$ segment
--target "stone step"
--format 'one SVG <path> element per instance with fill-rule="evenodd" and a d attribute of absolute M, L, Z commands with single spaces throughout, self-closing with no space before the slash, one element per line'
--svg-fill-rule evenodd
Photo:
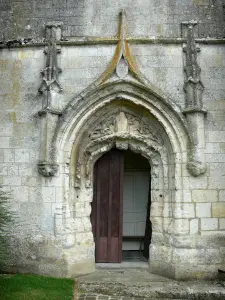
<path fill-rule="evenodd" d="M 170 300 L 172 299 L 164 298 L 144 298 L 136 297 L 118 296 L 114 296 L 99 294 L 79 294 L 77 299 L 80 300 Z M 184 299 L 176 299 L 179 300 L 186 300 Z"/>
<path fill-rule="evenodd" d="M 98 299 L 96 298 L 89 299 L 90 293 L 95 293 L 99 295 L 104 295 L 104 298 L 98 298 L 100 300 L 114 300 L 119 299 L 123 300 L 134 299 L 132 298 L 139 299 L 183 299 L 216 300 L 225 300 L 225 288 L 219 285 L 212 286 L 212 283 L 208 288 L 203 285 L 198 285 L 186 286 L 183 284 L 179 286 L 175 285 L 174 286 L 170 285 L 164 285 L 157 283 L 155 283 L 150 286 L 131 286 L 119 284 L 107 284 L 81 284 L 80 287 L 83 291 L 88 298 L 84 300 L 93 300 Z"/>
<path fill-rule="evenodd" d="M 96 295 L 98 295 L 98 300 L 114 300 L 119 299 L 123 300 L 127 299 L 178 299 L 189 299 L 194 300 L 198 299 L 203 300 L 225 300 L 225 281 L 206 281 L 202 280 L 196 281 L 179 281 L 160 276 L 154 275 L 143 269 L 106 270 L 99 270 L 94 273 L 81 277 L 77 279 L 78 286 L 78 290 L 85 295 L 82 297 L 90 297 L 91 294 L 96 296 L 92 299 L 84 299 L 87 300 L 97 300 Z"/>

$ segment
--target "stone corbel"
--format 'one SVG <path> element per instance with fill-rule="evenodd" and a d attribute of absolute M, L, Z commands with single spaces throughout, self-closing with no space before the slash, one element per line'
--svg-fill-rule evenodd
<path fill-rule="evenodd" d="M 59 75 L 62 71 L 58 64 L 58 55 L 61 51 L 61 47 L 56 43 L 61 40 L 61 32 L 62 22 L 51 22 L 46 25 L 46 47 L 44 51 L 46 55 L 46 66 L 41 72 L 43 77 L 42 82 L 38 91 L 43 94 L 43 100 L 42 109 L 37 113 L 41 119 L 41 144 L 40 159 L 38 165 L 38 169 L 39 173 L 46 177 L 50 177 L 55 175 L 58 170 L 58 165 L 54 161 L 53 152 L 51 148 L 55 128 L 58 120 L 58 116 L 61 114 L 60 99 L 60 93 L 62 90 L 59 80 Z"/>
<path fill-rule="evenodd" d="M 201 71 L 200 67 L 197 61 L 197 55 L 200 49 L 196 44 L 195 39 L 195 32 L 197 28 L 198 23 L 194 21 L 188 22 L 182 22 L 182 37 L 186 39 L 186 41 L 183 46 L 184 56 L 184 69 L 186 76 L 184 85 L 185 97 L 186 95 L 185 108 L 183 113 L 186 117 L 190 136 L 189 149 L 189 157 L 187 167 L 190 173 L 194 176 L 198 176 L 206 172 L 205 153 L 205 137 L 204 120 L 206 112 L 203 108 L 202 98 L 202 94 L 204 89 L 204 85 L 201 81 L 200 75 Z"/>
<path fill-rule="evenodd" d="M 58 169 L 58 164 L 46 162 L 44 160 L 43 162 L 39 162 L 38 166 L 38 170 L 40 174 L 41 174 L 45 177 L 49 177 L 53 176 L 57 173 Z"/>

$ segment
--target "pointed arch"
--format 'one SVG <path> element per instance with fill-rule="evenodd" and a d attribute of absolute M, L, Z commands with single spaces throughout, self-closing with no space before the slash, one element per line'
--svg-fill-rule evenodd
<path fill-rule="evenodd" d="M 93 90 L 82 93 L 72 100 L 66 108 L 59 119 L 55 132 L 52 144 L 52 161 L 60 161 L 58 154 L 60 150 L 67 151 L 71 148 L 71 144 L 76 140 L 76 136 L 79 135 L 79 131 L 86 123 L 90 116 L 95 114 L 106 105 L 115 101 L 122 100 L 128 103 L 132 103 L 138 107 L 142 108 L 157 119 L 158 123 L 163 127 L 169 138 L 174 152 L 186 153 L 189 139 L 189 136 L 186 123 L 181 111 L 180 107 L 168 100 L 157 94 L 150 89 L 140 84 L 123 80 L 121 80 L 114 82 L 105 84 Z"/>
<path fill-rule="evenodd" d="M 99 157 L 112 148 L 129 149 L 147 158 L 151 166 L 151 178 L 152 182 L 151 195 L 152 199 L 151 210 L 152 232 L 152 241 L 150 249 L 150 261 L 153 260 L 156 252 L 165 251 L 169 254 L 172 250 L 168 236 L 179 233 L 174 216 L 175 203 L 183 201 L 183 187 L 182 174 L 187 162 L 187 147 L 189 139 L 187 128 L 179 107 L 141 84 L 123 80 L 117 80 L 86 91 L 73 99 L 64 111 L 57 124 L 51 149 L 52 160 L 60 165 L 60 179 L 63 180 L 64 199 L 67 217 L 64 224 L 65 230 L 64 234 L 73 232 L 77 236 L 82 235 L 84 231 L 86 244 L 76 244 L 74 249 L 66 255 L 76 263 L 80 263 L 80 257 L 74 256 L 74 251 L 83 253 L 82 261 L 88 260 L 91 265 L 90 270 L 93 270 L 95 248 L 90 220 L 91 208 L 90 204 L 93 199 L 93 182 L 92 175 L 95 162 Z M 165 267 L 169 269 L 172 263 L 172 256 L 170 261 L 165 261 Z"/>

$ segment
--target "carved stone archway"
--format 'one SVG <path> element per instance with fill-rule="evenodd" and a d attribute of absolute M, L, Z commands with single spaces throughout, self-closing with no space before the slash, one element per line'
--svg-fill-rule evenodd
<path fill-rule="evenodd" d="M 185 248 L 188 252 L 191 243 L 190 228 L 190 218 L 186 211 L 183 198 L 185 178 L 189 176 L 188 172 L 194 176 L 199 176 L 206 171 L 204 152 L 204 111 L 201 103 L 189 104 L 191 96 L 196 88 L 190 74 L 188 80 L 191 84 L 187 90 L 188 97 L 187 106 L 183 112 L 173 99 L 160 90 L 141 74 L 130 49 L 126 34 L 125 14 L 121 11 L 119 24 L 118 41 L 114 55 L 108 67 L 98 79 L 68 103 L 62 111 L 58 109 L 57 92 L 51 87 L 53 78 L 49 77 L 44 109 L 38 112 L 41 117 L 41 143 L 40 160 L 38 164 L 39 172 L 54 184 L 60 186 L 61 197 L 60 212 L 56 212 L 55 235 L 59 242 L 66 268 L 65 273 L 69 276 L 87 273 L 94 270 L 94 244 L 90 218 L 91 208 L 90 204 L 93 198 L 92 175 L 94 163 L 100 156 L 114 147 L 121 149 L 129 149 L 142 155 L 150 161 L 152 172 L 152 194 L 151 219 L 153 227 L 152 242 L 150 249 L 150 267 L 152 272 L 173 277 L 181 278 L 185 272 L 181 271 L 180 260 L 185 266 L 190 264 L 184 253 Z M 49 51 L 54 49 L 53 56 L 56 60 L 57 49 L 56 44 L 53 40 L 55 47 L 49 46 Z M 191 54 L 190 39 L 187 43 L 187 53 Z M 57 65 L 47 66 L 54 72 Z M 53 79 L 57 78 L 58 70 Z M 192 254 L 196 255 L 195 248 Z"/>
<path fill-rule="evenodd" d="M 172 251 L 171 241 L 174 234 L 182 234 L 182 230 L 177 228 L 174 213 L 176 202 L 182 202 L 182 182 L 181 173 L 187 162 L 187 151 L 188 135 L 179 113 L 153 95 L 137 86 L 122 82 L 105 86 L 100 94 L 95 92 L 87 96 L 88 100 L 79 100 L 73 108 L 68 108 L 58 126 L 54 141 L 54 145 L 52 154 L 55 160 L 60 164 L 64 188 L 65 214 L 63 239 L 73 239 L 75 246 L 65 253 L 70 264 L 68 264 L 69 274 L 79 266 L 83 271 L 81 273 L 91 272 L 94 268 L 94 244 L 90 220 L 91 208 L 90 204 L 93 199 L 93 182 L 92 178 L 94 164 L 100 156 L 114 147 L 123 150 L 129 149 L 146 157 L 151 165 L 152 187 L 152 194 L 151 217 L 153 234 L 150 250 L 150 265 L 152 272 L 163 273 L 167 272 L 171 277 Z"/>

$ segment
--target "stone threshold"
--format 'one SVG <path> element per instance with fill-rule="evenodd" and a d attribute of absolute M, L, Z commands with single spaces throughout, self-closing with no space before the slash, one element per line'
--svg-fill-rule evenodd
<path fill-rule="evenodd" d="M 82 300 L 148 300 L 149 298 L 132 297 L 122 296 L 112 296 L 100 294 L 79 294 L 77 299 Z M 150 298 L 153 300 L 171 300 L 168 298 Z M 176 299 L 179 300 L 186 300 L 184 299 Z"/>
<path fill-rule="evenodd" d="M 84 300 L 108 300 L 151 299 L 180 299 L 221 300 L 225 299 L 225 281 L 208 281 L 204 280 L 192 281 L 179 281 L 156 275 L 150 273 L 145 269 L 97 269 L 95 273 L 77 278 L 78 280 L 78 287 L 79 299 Z"/>

